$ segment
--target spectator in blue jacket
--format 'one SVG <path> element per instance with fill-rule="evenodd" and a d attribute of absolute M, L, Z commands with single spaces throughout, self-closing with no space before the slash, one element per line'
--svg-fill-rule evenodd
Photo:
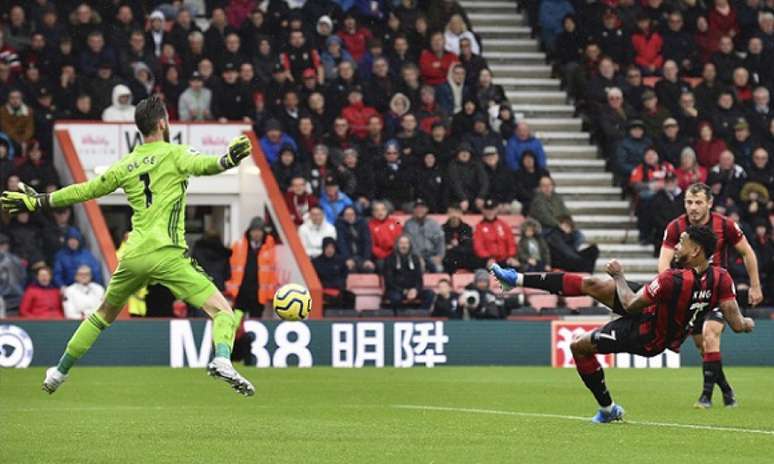
<path fill-rule="evenodd" d="M 540 168 L 546 169 L 546 157 L 542 143 L 538 139 L 531 135 L 528 125 L 524 122 L 520 122 L 516 126 L 514 134 L 508 141 L 506 147 L 505 161 L 509 168 L 514 172 L 519 170 L 521 165 L 521 157 L 525 151 L 532 151 L 535 156 L 535 161 Z"/>
<path fill-rule="evenodd" d="M 338 217 L 345 208 L 353 205 L 352 200 L 344 193 L 340 191 L 338 179 L 333 175 L 328 175 L 325 179 L 324 188 L 324 192 L 320 199 L 320 206 L 323 210 L 326 221 L 331 224 L 335 224 Z"/>
<path fill-rule="evenodd" d="M 542 40 L 543 44 L 549 52 L 553 51 L 555 38 L 563 31 L 563 19 L 567 14 L 571 14 L 575 12 L 571 3 L 567 0 L 541 0 L 539 8 L 539 22 Z"/>
<path fill-rule="evenodd" d="M 83 241 L 83 237 L 81 233 L 78 229 L 72 227 L 67 231 L 65 246 L 56 253 L 54 260 L 53 280 L 55 286 L 60 288 L 73 284 L 77 270 L 80 266 L 85 265 L 90 268 L 93 277 L 93 281 L 101 285 L 103 284 L 102 273 L 100 264 L 94 256 L 89 250 L 82 247 Z"/>
<path fill-rule="evenodd" d="M 370 230 L 367 223 L 363 218 L 358 216 L 357 212 L 353 206 L 346 206 L 335 223 L 337 234 L 337 246 L 339 251 L 346 261 L 347 268 L 353 272 L 375 272 L 375 265 L 372 259 L 372 240 Z"/>
<path fill-rule="evenodd" d="M 277 161 L 281 149 L 286 145 L 290 145 L 295 153 L 298 149 L 296 142 L 290 136 L 283 132 L 281 123 L 276 119 L 271 118 L 265 123 L 265 135 L 260 140 L 260 145 L 268 164 L 273 165 Z"/>
<path fill-rule="evenodd" d="M 343 48 L 343 41 L 338 35 L 331 35 L 326 39 L 324 51 L 321 54 L 321 61 L 324 68 L 325 76 L 325 80 L 329 82 L 335 80 L 338 76 L 338 65 L 343 61 L 351 62 L 354 63 L 354 60 L 349 52 Z"/>

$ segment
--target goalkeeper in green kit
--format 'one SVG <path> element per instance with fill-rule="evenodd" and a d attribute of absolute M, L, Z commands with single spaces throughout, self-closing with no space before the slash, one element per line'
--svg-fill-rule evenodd
<path fill-rule="evenodd" d="M 213 337 L 215 356 L 208 366 L 209 374 L 225 381 L 239 393 L 250 397 L 255 391 L 254 386 L 233 368 L 230 358 L 235 332 L 235 316 L 228 302 L 198 265 L 188 257 L 184 233 L 187 180 L 190 176 L 215 175 L 238 165 L 252 150 L 250 142 L 245 136 L 236 137 L 230 144 L 227 153 L 221 156 L 201 155 L 187 146 L 170 143 L 168 117 L 162 100 L 152 97 L 139 102 L 135 111 L 135 122 L 144 139 L 143 143 L 101 175 L 87 182 L 72 185 L 48 194 L 41 194 L 20 183 L 20 192 L 3 192 L 0 200 L 4 209 L 11 214 L 64 207 L 107 195 L 119 188 L 123 189 L 133 210 L 132 229 L 125 251 L 109 283 L 104 300 L 98 310 L 83 322 L 72 336 L 57 366 L 48 369 L 42 388 L 52 394 L 65 381 L 73 364 L 87 352 L 101 334 L 115 319 L 129 298 L 134 292 L 150 283 L 159 283 L 169 288 L 176 296 L 194 306 L 202 308 L 213 320 Z"/>

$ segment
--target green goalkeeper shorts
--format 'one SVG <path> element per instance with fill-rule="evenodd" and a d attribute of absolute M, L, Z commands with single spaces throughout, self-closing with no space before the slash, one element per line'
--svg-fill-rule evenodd
<path fill-rule="evenodd" d="M 192 258 L 186 256 L 182 249 L 177 247 L 171 247 L 158 250 L 145 255 L 121 259 L 109 283 L 106 293 L 106 302 L 114 307 L 122 307 L 127 301 L 129 297 L 140 289 L 151 284 L 160 284 L 165 286 L 174 294 L 176 298 L 181 299 L 193 306 L 201 308 L 208 298 L 218 291 L 207 274 Z"/>

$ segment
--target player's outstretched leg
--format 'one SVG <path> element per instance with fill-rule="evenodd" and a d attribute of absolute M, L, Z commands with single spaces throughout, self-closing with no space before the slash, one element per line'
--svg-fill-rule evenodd
<path fill-rule="evenodd" d="M 545 290 L 550 293 L 568 297 L 577 296 L 589 296 L 610 308 L 614 308 L 615 285 L 612 279 L 602 276 L 586 276 L 573 273 L 557 272 L 535 273 L 520 273 L 514 269 L 504 268 L 495 263 L 489 268 L 490 272 L 500 283 L 506 291 L 514 287 L 521 287 Z"/>
<path fill-rule="evenodd" d="M 604 371 L 595 356 L 597 351 L 595 346 L 592 341 L 591 334 L 586 334 L 571 343 L 571 350 L 576 364 L 576 368 L 580 376 L 584 383 L 594 396 L 600 407 L 597 413 L 591 419 L 593 423 L 607 423 L 622 420 L 624 415 L 624 411 L 622 407 L 614 403 L 605 383 Z"/>
<path fill-rule="evenodd" d="M 215 356 L 207 368 L 209 375 L 223 380 L 239 393 L 246 396 L 251 396 L 255 394 L 255 387 L 234 369 L 230 359 L 233 346 L 236 328 L 236 319 L 231 307 L 221 293 L 217 291 L 208 298 L 201 308 L 213 318 L 213 342 L 215 346 Z"/>
<path fill-rule="evenodd" d="M 51 394 L 55 392 L 67 378 L 70 369 L 91 347 L 96 341 L 100 335 L 115 319 L 121 308 L 114 307 L 106 302 L 103 302 L 99 309 L 82 322 L 68 342 L 66 349 L 57 366 L 49 368 L 46 372 L 46 376 L 42 386 L 43 390 Z"/>

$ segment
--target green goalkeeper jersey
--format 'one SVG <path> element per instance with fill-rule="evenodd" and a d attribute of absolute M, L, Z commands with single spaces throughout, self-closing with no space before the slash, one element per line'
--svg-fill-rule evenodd
<path fill-rule="evenodd" d="M 126 243 L 123 258 L 143 255 L 165 247 L 177 247 L 183 250 L 187 249 L 185 238 L 185 221 L 186 193 L 189 176 L 214 175 L 223 171 L 219 156 L 202 155 L 189 146 L 158 141 L 139 145 L 131 153 L 109 168 L 105 173 L 86 182 L 71 185 L 53 193 L 50 198 L 50 205 L 55 208 L 67 206 L 107 195 L 119 188 L 123 189 L 133 210 L 131 235 Z"/>

